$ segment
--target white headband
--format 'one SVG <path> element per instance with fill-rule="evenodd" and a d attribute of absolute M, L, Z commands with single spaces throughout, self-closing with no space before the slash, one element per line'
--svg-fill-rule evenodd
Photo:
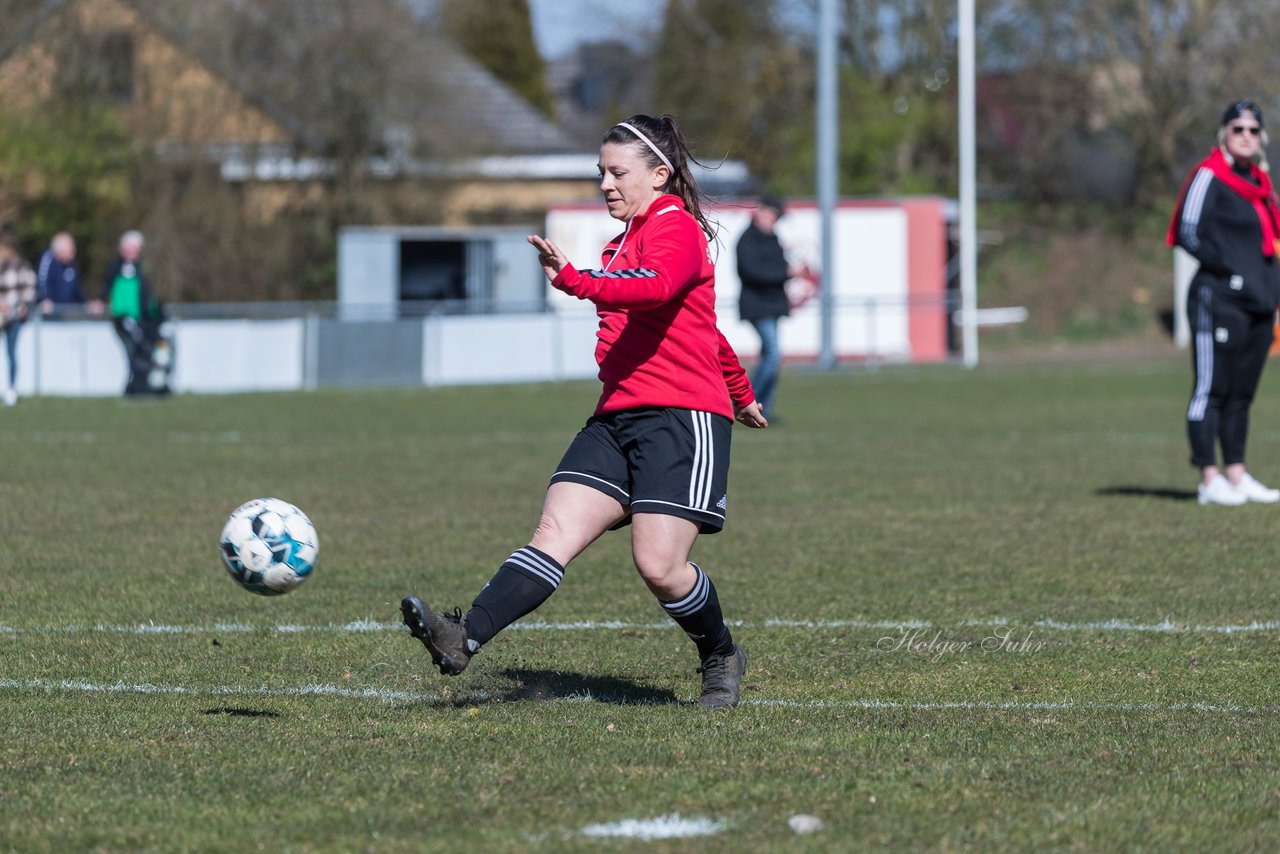
<path fill-rule="evenodd" d="M 676 171 L 669 160 L 657 146 L 642 132 L 631 124 L 622 122 L 615 126 L 625 128 L 634 134 L 642 141 L 659 157 L 662 162 L 674 176 Z"/>

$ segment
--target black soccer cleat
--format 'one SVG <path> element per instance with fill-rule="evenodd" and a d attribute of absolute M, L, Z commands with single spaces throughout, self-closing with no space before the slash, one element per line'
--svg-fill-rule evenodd
<path fill-rule="evenodd" d="M 458 675 L 466 669 L 472 655 L 465 630 L 465 619 L 459 608 L 452 614 L 432 612 L 417 596 L 405 596 L 401 603 L 402 619 L 414 637 L 421 641 L 429 652 L 435 665 L 443 675 Z"/>
<path fill-rule="evenodd" d="M 705 658 L 697 672 L 702 673 L 702 688 L 698 703 L 705 708 L 730 708 L 739 704 L 740 684 L 747 667 L 747 654 L 734 643 L 732 652 L 726 656 L 714 655 Z"/>

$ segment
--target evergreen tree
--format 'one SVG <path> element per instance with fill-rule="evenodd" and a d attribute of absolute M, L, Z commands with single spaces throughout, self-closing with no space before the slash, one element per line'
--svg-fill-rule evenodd
<path fill-rule="evenodd" d="M 545 65 L 533 39 L 531 16 L 527 0 L 443 0 L 440 7 L 440 22 L 444 32 L 467 53 L 536 108 L 550 116 L 554 111 L 552 100 L 546 80 Z"/>
<path fill-rule="evenodd" d="M 790 124 L 800 118 L 793 114 L 798 106 L 805 112 L 812 99 L 812 66 L 797 46 L 785 38 L 775 19 L 773 0 L 669 0 L 656 60 L 657 71 L 655 111 L 676 114 L 694 147 L 704 160 L 713 163 L 725 157 L 745 160 L 752 173 L 767 179 L 792 137 Z"/>

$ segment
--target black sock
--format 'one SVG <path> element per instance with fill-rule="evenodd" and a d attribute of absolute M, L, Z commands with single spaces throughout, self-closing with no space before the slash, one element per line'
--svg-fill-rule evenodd
<path fill-rule="evenodd" d="M 703 661 L 710 655 L 729 655 L 733 649 L 732 637 L 725 623 L 714 585 L 706 574 L 695 564 L 691 563 L 697 575 L 692 591 L 677 601 L 660 603 L 666 611 L 694 642 Z"/>
<path fill-rule="evenodd" d="M 552 558 L 531 546 L 526 546 L 513 553 L 477 596 L 466 616 L 465 626 L 468 638 L 468 645 L 473 653 L 509 625 L 537 608 L 558 588 L 564 569 Z"/>

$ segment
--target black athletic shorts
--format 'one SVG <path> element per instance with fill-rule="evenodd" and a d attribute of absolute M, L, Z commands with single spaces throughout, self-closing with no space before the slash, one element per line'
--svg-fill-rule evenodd
<path fill-rule="evenodd" d="M 591 418 L 575 438 L 552 477 L 550 483 L 571 482 L 590 486 L 617 499 L 629 512 L 618 528 L 628 523 L 632 512 L 651 512 L 689 519 L 699 523 L 702 533 L 716 533 L 724 526 L 727 504 L 727 484 L 732 421 L 723 416 L 695 410 L 672 408 L 653 408 L 617 412 Z"/>

